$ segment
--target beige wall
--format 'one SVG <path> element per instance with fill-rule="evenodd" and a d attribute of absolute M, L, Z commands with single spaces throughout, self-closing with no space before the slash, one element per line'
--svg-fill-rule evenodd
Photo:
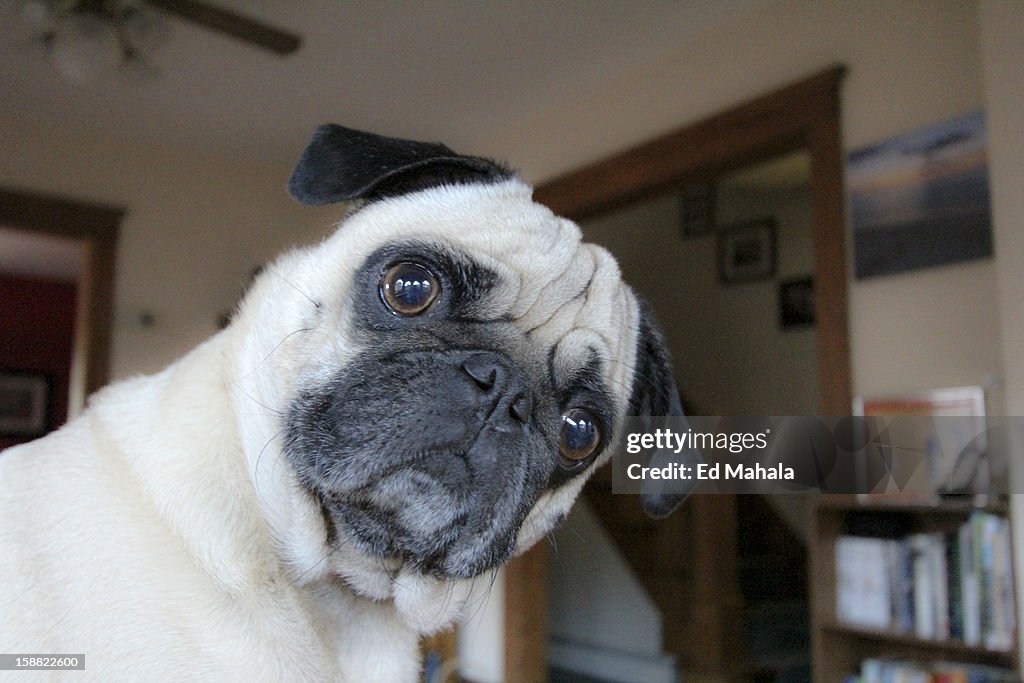
<path fill-rule="evenodd" d="M 817 379 L 815 333 L 813 328 L 780 329 L 778 318 L 778 284 L 783 279 L 812 274 L 810 195 L 808 186 L 762 189 L 725 182 L 718 184 L 716 219 L 721 226 L 770 216 L 777 222 L 777 275 L 765 281 L 723 285 L 718 280 L 717 243 L 714 234 L 684 239 L 680 235 L 678 193 L 671 193 L 584 223 L 585 238 L 605 246 L 619 258 L 624 277 L 651 303 L 657 313 L 672 350 L 676 378 L 693 415 L 785 415 L 816 414 L 820 404 Z"/>
<path fill-rule="evenodd" d="M 995 233 L 997 288 L 1003 346 L 1006 411 L 1008 415 L 1024 416 L 1024 136 L 1021 132 L 1024 121 L 1024 3 L 1007 0 L 984 0 L 981 9 L 981 26 L 986 108 L 989 116 L 990 162 Z M 1014 523 L 1015 568 L 1018 579 L 1018 623 L 1024 623 L 1024 602 L 1021 598 L 1020 577 L 1024 576 L 1024 493 L 1012 496 L 1012 512 Z M 1024 437 L 1018 429 L 1011 459 L 1011 475 L 1015 491 L 1024 492 Z M 1018 646 L 1024 649 L 1024 629 L 1018 629 Z"/>
<path fill-rule="evenodd" d="M 1024 3 L 1007 0 L 986 0 L 982 5 L 982 40 L 984 63 L 985 102 L 989 117 L 990 162 L 995 232 L 998 306 L 1002 332 L 1007 414 L 1024 415 Z"/>
<path fill-rule="evenodd" d="M 126 207 L 118 250 L 115 295 L 116 320 L 113 333 L 112 374 L 116 378 L 158 370 L 215 332 L 218 315 L 232 306 L 252 268 L 290 244 L 312 241 L 329 229 L 330 213 L 301 207 L 289 198 L 284 189 L 291 168 L 211 158 L 190 151 L 125 145 L 110 135 L 85 135 L 67 130 L 42 129 L 26 121 L 0 120 L 4 152 L 0 157 L 0 185 Z M 152 312 L 157 324 L 146 329 L 137 322 L 139 313 Z"/>

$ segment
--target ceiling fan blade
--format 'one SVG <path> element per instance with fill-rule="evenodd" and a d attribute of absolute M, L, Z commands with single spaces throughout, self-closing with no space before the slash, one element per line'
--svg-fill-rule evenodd
<path fill-rule="evenodd" d="M 218 8 L 205 3 L 193 0 L 144 0 L 150 5 L 212 30 L 226 34 L 264 49 L 283 55 L 289 54 L 297 50 L 301 43 L 301 38 L 245 17 L 231 11 Z"/>

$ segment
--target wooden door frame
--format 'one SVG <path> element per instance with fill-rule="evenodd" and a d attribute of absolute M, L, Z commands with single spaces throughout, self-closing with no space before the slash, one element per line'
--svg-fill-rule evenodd
<path fill-rule="evenodd" d="M 0 188 L 0 226 L 57 236 L 82 239 L 88 248 L 83 276 L 88 287 L 87 306 L 83 336 L 79 343 L 83 344 L 87 361 L 85 371 L 85 395 L 91 394 L 109 381 L 116 249 L 120 223 L 124 213 L 122 209 L 26 191 Z"/>
<path fill-rule="evenodd" d="M 555 179 L 536 188 L 534 198 L 557 213 L 577 222 L 745 166 L 798 150 L 808 150 L 811 163 L 810 185 L 813 216 L 812 234 L 815 269 L 816 336 L 822 415 L 849 415 L 852 399 L 848 323 L 846 241 L 842 145 L 840 133 L 840 87 L 847 68 L 838 64 L 798 82 Z M 509 564 L 505 574 L 505 681 L 544 680 L 537 673 L 546 671 L 546 626 L 546 602 L 546 547 L 542 544 Z"/>

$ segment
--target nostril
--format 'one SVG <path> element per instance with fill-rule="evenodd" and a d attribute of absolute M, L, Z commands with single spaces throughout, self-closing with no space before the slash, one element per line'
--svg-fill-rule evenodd
<path fill-rule="evenodd" d="M 524 393 L 517 396 L 512 402 L 510 408 L 511 414 L 518 420 L 524 424 L 528 424 L 532 414 L 533 408 L 533 401 L 529 394 Z"/>
<path fill-rule="evenodd" d="M 464 361 L 461 366 L 464 371 L 473 379 L 480 389 L 487 390 L 492 388 L 495 384 L 497 373 L 497 369 L 494 361 L 490 358 L 482 354 L 478 354 L 470 357 Z"/>

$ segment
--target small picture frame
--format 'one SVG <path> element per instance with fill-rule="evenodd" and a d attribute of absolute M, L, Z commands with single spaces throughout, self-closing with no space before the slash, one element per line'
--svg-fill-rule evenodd
<path fill-rule="evenodd" d="M 47 432 L 49 423 L 49 409 L 51 385 L 47 376 L 42 373 L 11 371 L 0 371 L 0 435 L 9 437 L 32 438 L 41 436 Z"/>
<path fill-rule="evenodd" d="M 813 327 L 815 323 L 814 286 L 813 278 L 808 276 L 783 280 L 779 284 L 779 307 L 780 325 L 783 330 L 798 328 Z"/>
<path fill-rule="evenodd" d="M 776 232 L 776 222 L 772 217 L 734 224 L 720 228 L 718 232 L 718 267 L 719 281 L 723 284 L 747 283 L 767 280 L 775 275 L 777 255 Z"/>
<path fill-rule="evenodd" d="M 678 203 L 681 234 L 684 239 L 688 239 L 711 234 L 714 230 L 716 219 L 715 215 L 716 197 L 715 185 L 710 182 L 693 184 L 685 188 L 680 194 Z"/>
<path fill-rule="evenodd" d="M 928 390 L 897 395 L 856 398 L 854 404 L 854 415 L 877 418 L 876 436 L 867 440 L 874 448 L 865 453 L 865 474 L 871 490 L 867 497 L 903 498 L 911 500 L 929 500 L 946 495 L 972 495 L 983 498 L 989 495 L 993 465 L 988 450 L 984 389 L 980 385 Z M 876 476 L 885 472 L 891 475 L 883 489 L 872 483 L 887 480 Z"/>

